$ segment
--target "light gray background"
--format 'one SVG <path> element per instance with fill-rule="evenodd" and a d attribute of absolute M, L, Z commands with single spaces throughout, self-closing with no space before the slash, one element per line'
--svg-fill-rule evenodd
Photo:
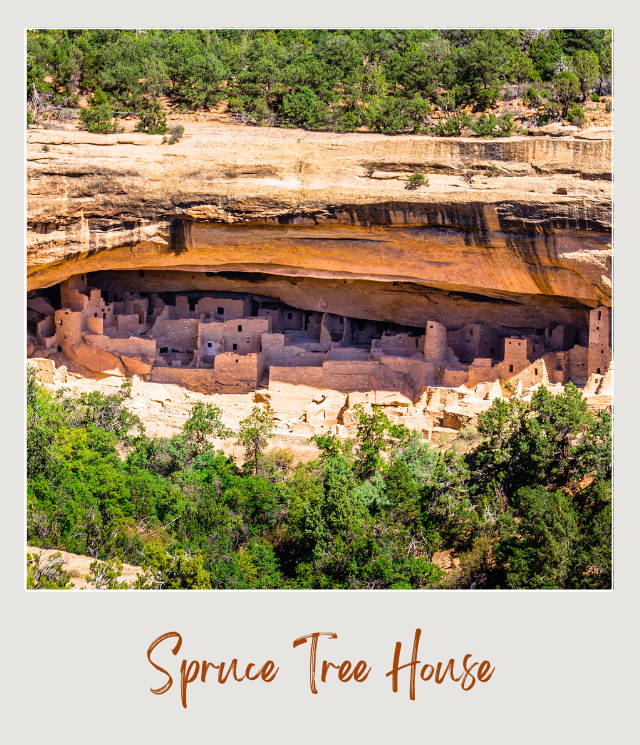
<path fill-rule="evenodd" d="M 637 698 L 637 586 L 635 560 L 638 509 L 636 400 L 632 386 L 637 380 L 638 345 L 628 343 L 637 325 L 634 314 L 638 297 L 637 182 L 637 19 L 610 3 L 498 5 L 455 3 L 433 9 L 425 3 L 390 4 L 323 2 L 306 9 L 244 2 L 236 8 L 178 3 L 50 3 L 9 4 L 4 10 L 3 87 L 4 92 L 2 206 L 3 332 L 10 335 L 2 365 L 4 526 L 3 661 L 2 734 L 12 743 L 201 741 L 264 742 L 431 741 L 497 743 L 625 743 L 638 735 L 632 719 Z M 292 27 L 486 27 L 614 27 L 616 46 L 616 258 L 615 590 L 611 592 L 388 592 L 28 593 L 24 591 L 24 199 L 24 116 L 23 27 L 118 26 L 135 27 Z M 418 681 L 416 701 L 409 700 L 406 670 L 396 695 L 384 674 L 391 668 L 395 642 L 403 642 L 403 661 L 408 661 L 415 627 L 423 629 L 419 660 L 431 662 L 465 656 L 490 660 L 496 669 L 492 680 L 466 693 L 450 680 L 439 686 Z M 231 660 L 235 656 L 243 663 L 274 659 L 281 668 L 274 683 L 191 684 L 187 711 L 180 706 L 177 678 L 181 659 Z M 314 697 L 308 689 L 308 644 L 293 651 L 292 640 L 311 631 L 336 631 L 338 640 L 321 640 L 318 657 L 334 661 L 366 659 L 373 669 L 365 684 L 327 682 Z M 162 697 L 149 692 L 166 681 L 146 660 L 146 648 L 158 635 L 175 629 L 184 636 L 178 658 L 170 656 L 168 642 L 155 653 L 174 675 L 174 687 Z"/>

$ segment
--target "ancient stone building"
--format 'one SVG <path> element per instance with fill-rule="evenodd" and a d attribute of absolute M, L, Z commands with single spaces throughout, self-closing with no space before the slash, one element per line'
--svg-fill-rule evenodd
<path fill-rule="evenodd" d="M 43 296 L 30 298 L 37 319 L 33 356 L 60 355 L 60 362 L 103 375 L 137 375 L 150 382 L 171 383 L 211 393 L 244 393 L 266 387 L 282 411 L 289 412 L 300 434 L 340 427 L 344 434 L 356 425 L 349 420 L 344 396 L 364 396 L 363 403 L 387 406 L 390 415 L 409 426 L 423 430 L 441 426 L 458 429 L 469 424 L 510 382 L 523 394 L 541 385 L 562 386 L 571 381 L 584 387 L 585 393 L 604 401 L 612 389 L 611 320 L 609 309 L 599 307 L 589 312 L 589 325 L 553 324 L 542 329 L 522 329 L 519 335 L 509 328 L 470 322 L 451 328 L 431 319 L 422 327 L 404 327 L 325 312 L 304 311 L 256 294 L 233 297 L 224 294 L 139 292 L 131 288 L 121 293 L 90 286 L 87 275 L 77 275 L 60 284 L 60 300 L 68 305 L 55 310 Z M 574 343 L 584 339 L 586 346 Z"/>

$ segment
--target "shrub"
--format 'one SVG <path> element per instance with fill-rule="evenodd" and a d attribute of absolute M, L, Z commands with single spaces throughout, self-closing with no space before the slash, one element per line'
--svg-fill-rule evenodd
<path fill-rule="evenodd" d="M 80 114 L 80 119 L 85 128 L 90 132 L 95 133 L 113 133 L 117 131 L 117 122 L 113 117 L 113 112 L 108 102 L 106 94 L 97 88 L 90 100 L 90 106 L 82 110 Z"/>
<path fill-rule="evenodd" d="M 435 133 L 438 136 L 459 136 L 464 128 L 470 126 L 472 119 L 466 112 L 459 112 L 445 121 L 440 120 L 436 126 Z"/>
<path fill-rule="evenodd" d="M 170 145 L 178 141 L 183 137 L 184 133 L 184 126 L 180 125 L 173 125 L 169 130 L 170 137 L 168 141 Z"/>
<path fill-rule="evenodd" d="M 600 99 L 600 97 L 597 92 L 593 92 L 591 96 L 591 100 L 594 102 L 598 102 Z"/>
<path fill-rule="evenodd" d="M 405 188 L 412 190 L 418 189 L 422 187 L 429 186 L 429 182 L 420 171 L 417 171 L 409 177 L 407 185 Z"/>
<path fill-rule="evenodd" d="M 479 136 L 484 137 L 490 137 L 494 135 L 494 130 L 498 122 L 494 114 L 486 115 L 488 114 L 482 114 L 472 126 L 472 130 Z"/>
<path fill-rule="evenodd" d="M 31 112 L 32 111 L 27 110 L 27 126 L 28 126 L 34 123 L 34 118 Z"/>
<path fill-rule="evenodd" d="M 139 122 L 134 126 L 135 131 L 151 134 L 166 134 L 169 130 L 167 123 L 166 116 L 159 102 L 148 102 L 146 110 L 142 111 L 139 116 Z"/>
<path fill-rule="evenodd" d="M 531 86 L 525 92 L 523 96 L 523 102 L 525 105 L 538 106 L 542 104 L 542 99 L 537 89 Z"/>
<path fill-rule="evenodd" d="M 580 127 L 584 126 L 586 122 L 586 118 L 584 112 L 580 106 L 577 103 L 572 105 L 569 109 L 567 116 L 568 121 L 574 125 Z"/>
<path fill-rule="evenodd" d="M 611 99 L 607 99 L 605 107 L 606 112 L 609 113 L 612 111 L 613 104 Z"/>
<path fill-rule="evenodd" d="M 511 135 L 515 129 L 516 125 L 513 119 L 513 114 L 508 111 L 504 111 L 498 118 L 494 133 L 498 136 L 503 137 L 507 137 Z"/>

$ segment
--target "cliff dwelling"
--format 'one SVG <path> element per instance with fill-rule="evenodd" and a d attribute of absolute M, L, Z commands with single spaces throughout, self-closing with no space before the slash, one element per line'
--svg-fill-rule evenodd
<path fill-rule="evenodd" d="M 596 130 L 570 137 L 525 136 L 495 140 L 303 132 L 202 124 L 169 150 L 160 136 L 129 133 L 106 137 L 82 132 L 31 131 L 28 138 L 29 216 L 27 236 L 28 356 L 45 380 L 61 385 L 104 384 L 134 378 L 143 409 L 166 394 L 213 397 L 225 412 L 244 401 L 270 407 L 280 431 L 293 437 L 331 431 L 342 436 L 353 431 L 353 405 L 381 405 L 389 416 L 429 436 L 470 426 L 495 398 L 518 390 L 525 399 L 541 384 L 558 393 L 570 380 L 582 389 L 592 409 L 612 407 L 611 246 L 611 133 Z M 429 179 L 429 188 L 406 190 L 406 176 L 418 169 Z"/>
<path fill-rule="evenodd" d="M 477 322 L 452 325 L 427 317 L 423 325 L 408 325 L 358 316 L 348 284 L 341 289 L 341 307 L 353 306 L 350 315 L 335 312 L 326 296 L 319 294 L 316 310 L 296 307 L 258 291 L 268 284 L 253 276 L 242 277 L 242 283 L 253 282 L 257 292 L 206 289 L 217 284 L 233 285 L 234 279 L 209 272 L 188 274 L 155 270 L 105 271 L 74 275 L 57 285 L 28 293 L 29 352 L 35 363 L 92 378 L 137 376 L 141 382 L 175 385 L 204 394 L 252 394 L 276 411 L 288 432 L 304 436 L 330 431 L 343 436 L 352 432 L 352 407 L 357 403 L 380 405 L 398 421 L 431 436 L 434 429 L 457 430 L 468 425 L 498 397 L 513 389 L 529 396 L 540 384 L 559 391 L 569 380 L 585 390 L 592 408 L 609 407 L 612 390 L 611 311 L 602 305 L 575 315 L 575 323 L 551 323 L 539 328 Z M 183 282 L 188 289 L 175 289 Z"/>

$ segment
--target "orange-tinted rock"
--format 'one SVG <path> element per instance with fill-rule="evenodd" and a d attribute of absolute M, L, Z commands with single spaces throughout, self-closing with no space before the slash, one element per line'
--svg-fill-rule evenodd
<path fill-rule="evenodd" d="M 125 366 L 129 375 L 144 375 L 150 373 L 152 368 L 152 363 L 146 362 L 140 357 L 129 357 L 121 354 L 121 359 Z"/>
<path fill-rule="evenodd" d="M 172 270 L 183 275 L 179 289 L 210 289 L 269 293 L 298 308 L 420 326 L 428 314 L 440 322 L 455 325 L 458 305 L 470 317 L 489 322 L 539 327 L 550 321 L 579 324 L 582 309 L 611 303 L 611 141 L 521 136 L 499 140 L 323 133 L 217 125 L 215 135 L 199 131 L 168 149 L 154 145 L 131 145 L 113 135 L 103 147 L 101 137 L 40 132 L 28 135 L 28 288 L 47 287 L 80 272 L 115 270 Z M 375 173 L 411 173 L 419 169 L 430 181 L 429 187 L 408 191 L 403 179 L 368 179 L 371 162 Z M 487 175 L 477 189 L 463 177 L 470 167 Z M 261 273 L 270 288 L 248 281 L 240 281 L 244 273 Z M 42 160 L 42 141 L 49 136 L 56 159 Z M 77 205 L 90 203 L 93 217 L 84 217 Z M 225 276 L 206 276 L 224 270 Z M 155 281 L 148 271 L 143 280 Z"/>
<path fill-rule="evenodd" d="M 123 377 L 127 376 L 123 365 L 119 358 L 96 345 L 90 345 L 85 342 L 81 342 L 73 345 L 72 349 L 76 357 L 74 361 L 95 372 Z"/>

